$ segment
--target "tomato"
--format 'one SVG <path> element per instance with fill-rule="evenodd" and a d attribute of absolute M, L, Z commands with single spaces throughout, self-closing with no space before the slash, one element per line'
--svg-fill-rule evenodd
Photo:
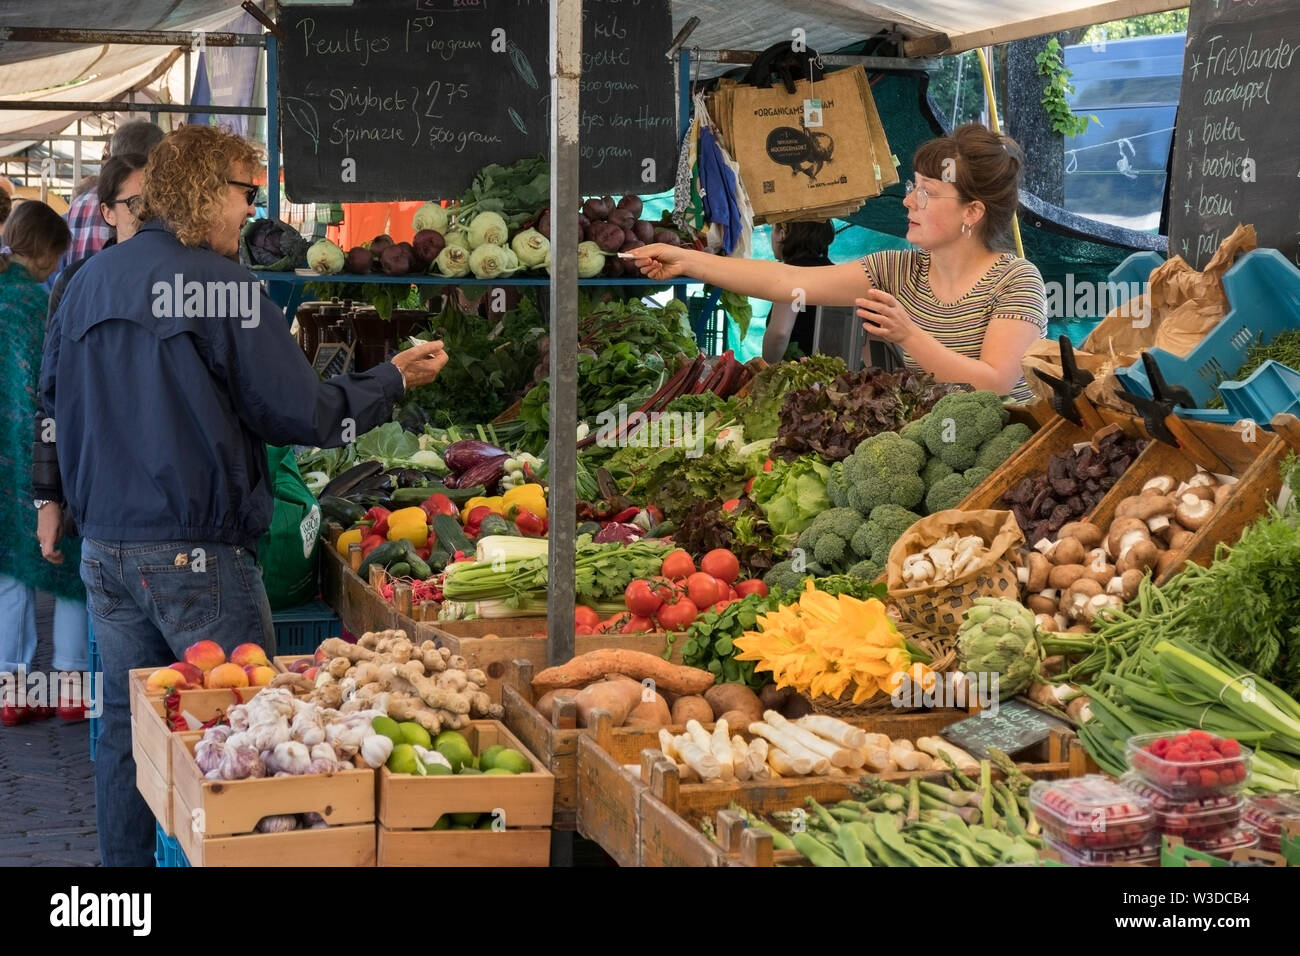
<path fill-rule="evenodd" d="M 724 549 L 715 549 L 705 554 L 700 563 L 701 569 L 729 585 L 736 581 L 739 575 L 739 562 L 735 555 Z"/>
<path fill-rule="evenodd" d="M 758 594 L 759 596 L 766 597 L 768 593 L 767 587 L 763 581 L 759 579 L 751 579 L 735 583 L 734 589 L 739 597 L 745 597 L 751 594 Z"/>
<path fill-rule="evenodd" d="M 638 617 L 649 618 L 664 604 L 664 598 L 658 590 L 650 582 L 643 579 L 638 579 L 630 582 L 625 591 L 625 603 L 629 611 Z"/>
<path fill-rule="evenodd" d="M 694 562 L 689 553 L 681 549 L 677 549 L 665 556 L 661 570 L 664 577 L 675 581 L 689 576 L 697 570 Z"/>
<path fill-rule="evenodd" d="M 683 598 L 675 603 L 664 605 L 657 614 L 657 620 L 667 631 L 684 631 L 699 615 L 698 606 L 688 598 Z"/>
<path fill-rule="evenodd" d="M 623 634 L 643 633 L 648 632 L 652 629 L 653 624 L 649 617 L 634 615 L 622 627 L 619 632 Z"/>
<path fill-rule="evenodd" d="M 587 606 L 581 605 L 575 606 L 575 624 L 592 628 L 599 624 L 600 620 L 599 614 L 593 609 Z"/>
<path fill-rule="evenodd" d="M 721 507 L 725 513 L 734 513 L 740 505 L 740 501 L 735 497 L 724 502 Z"/>
<path fill-rule="evenodd" d="M 661 598 L 661 603 L 669 603 L 681 596 L 685 583 L 676 583 L 663 576 L 657 576 L 648 580 L 654 592 Z"/>
<path fill-rule="evenodd" d="M 728 586 L 728 600 L 735 601 L 740 599 L 740 596 L 734 586 Z"/>
<path fill-rule="evenodd" d="M 744 487 L 744 493 L 747 495 L 751 495 L 753 486 L 756 479 L 752 477 L 747 480 L 747 481 Z"/>
<path fill-rule="evenodd" d="M 734 601 L 728 600 L 719 600 L 711 606 L 710 610 L 714 612 L 720 613 L 726 609 Z"/>
<path fill-rule="evenodd" d="M 575 634 L 581 636 L 592 635 L 598 632 L 596 630 L 593 626 L 586 624 L 577 624 L 575 628 Z"/>
<path fill-rule="evenodd" d="M 363 557 L 368 556 L 372 550 L 382 544 L 386 543 L 387 539 L 384 537 L 376 535 L 370 535 L 362 540 L 361 544 Z"/>
<path fill-rule="evenodd" d="M 708 607 L 724 597 L 725 590 L 725 584 L 720 592 L 719 582 L 710 575 L 702 572 L 698 572 L 689 576 L 687 580 L 687 594 L 690 600 L 699 608 Z"/>

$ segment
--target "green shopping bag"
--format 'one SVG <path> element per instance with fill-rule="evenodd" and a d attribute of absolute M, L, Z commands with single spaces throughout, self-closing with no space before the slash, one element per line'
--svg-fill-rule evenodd
<path fill-rule="evenodd" d="M 273 610 L 296 606 L 314 599 L 318 592 L 316 551 L 321 524 L 321 513 L 316 499 L 307 487 L 299 471 L 291 447 L 267 447 L 275 507 L 270 527 L 259 543 L 258 559 L 270 605 Z"/>

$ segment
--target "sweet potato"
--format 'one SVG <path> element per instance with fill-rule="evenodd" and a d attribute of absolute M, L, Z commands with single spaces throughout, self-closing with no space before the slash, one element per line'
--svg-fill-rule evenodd
<path fill-rule="evenodd" d="M 619 673 L 640 681 L 650 677 L 658 689 L 689 695 L 701 694 L 713 685 L 714 677 L 709 671 L 670 663 L 655 655 L 637 651 L 612 649 L 602 649 L 577 656 L 565 665 L 545 669 L 535 676 L 532 682 L 533 687 L 540 692 L 559 687 L 579 687 L 610 673 Z"/>
<path fill-rule="evenodd" d="M 632 710 L 640 700 L 642 687 L 635 682 L 618 680 L 616 681 L 601 681 L 591 684 L 579 691 L 574 699 L 578 712 L 579 726 L 589 726 L 591 711 L 599 709 L 609 711 L 614 726 L 622 726 Z"/>
<path fill-rule="evenodd" d="M 714 719 L 713 712 L 706 699 L 701 696 L 688 695 L 680 697 L 676 700 L 671 709 L 671 720 L 674 725 L 683 725 L 688 721 L 693 719 L 703 723 L 711 723 Z"/>
<path fill-rule="evenodd" d="M 736 683 L 722 683 L 709 688 L 704 695 L 714 714 L 720 715 L 735 711 L 743 712 L 747 718 L 741 721 L 729 720 L 729 725 L 737 727 L 746 727 L 749 723 L 762 720 L 764 709 L 758 696 L 745 685 Z"/>
<path fill-rule="evenodd" d="M 660 694 L 643 694 L 642 698 L 629 713 L 624 726 L 648 729 L 656 729 L 667 726 L 672 722 L 671 713 L 668 705 Z M 646 700 L 647 695 L 651 699 Z"/>
<path fill-rule="evenodd" d="M 574 699 L 580 691 L 576 689 L 566 688 L 559 688 L 543 695 L 536 703 L 536 708 L 548 722 L 553 718 L 553 708 L 555 699 Z"/>

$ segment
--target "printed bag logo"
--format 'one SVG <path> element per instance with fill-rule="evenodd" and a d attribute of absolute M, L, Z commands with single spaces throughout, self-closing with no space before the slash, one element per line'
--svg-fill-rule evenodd
<path fill-rule="evenodd" d="M 831 161 L 835 141 L 829 134 L 822 132 L 811 132 L 792 127 L 777 127 L 768 134 L 765 147 L 768 156 L 774 163 L 791 167 L 792 175 L 803 173 L 813 182 L 824 167 Z"/>
<path fill-rule="evenodd" d="M 300 531 L 303 543 L 303 549 L 304 559 L 309 559 L 312 555 L 320 529 L 321 515 L 318 505 L 313 504 L 300 525 Z"/>

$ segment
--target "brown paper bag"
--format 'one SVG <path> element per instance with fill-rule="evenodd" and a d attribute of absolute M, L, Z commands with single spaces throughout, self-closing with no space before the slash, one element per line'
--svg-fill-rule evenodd
<path fill-rule="evenodd" d="M 833 72 L 815 83 L 799 80 L 793 97 L 780 86 L 765 89 L 743 85 L 731 86 L 719 91 L 722 116 L 714 118 L 726 127 L 725 140 L 741 169 L 741 175 L 754 208 L 755 222 L 765 222 L 768 215 L 799 212 L 802 218 L 810 218 L 814 210 L 845 205 L 878 195 L 886 185 L 898 180 L 885 142 L 882 155 L 877 155 L 875 142 L 884 143 L 883 129 L 872 130 L 880 125 L 861 66 Z M 804 127 L 804 99 L 821 99 L 821 126 Z"/>
<path fill-rule="evenodd" d="M 1019 587 L 1016 570 L 1019 564 L 1018 548 L 1024 544 L 1024 536 L 1011 512 L 996 510 L 965 511 L 954 509 L 936 513 L 917 522 L 896 541 L 889 555 L 887 570 L 887 586 L 889 595 L 905 618 L 918 628 L 941 637 L 955 638 L 965 613 L 979 596 L 1018 599 Z M 949 584 L 916 588 L 904 585 L 902 571 L 904 560 L 954 533 L 959 536 L 979 535 L 990 547 L 977 566 Z"/>

